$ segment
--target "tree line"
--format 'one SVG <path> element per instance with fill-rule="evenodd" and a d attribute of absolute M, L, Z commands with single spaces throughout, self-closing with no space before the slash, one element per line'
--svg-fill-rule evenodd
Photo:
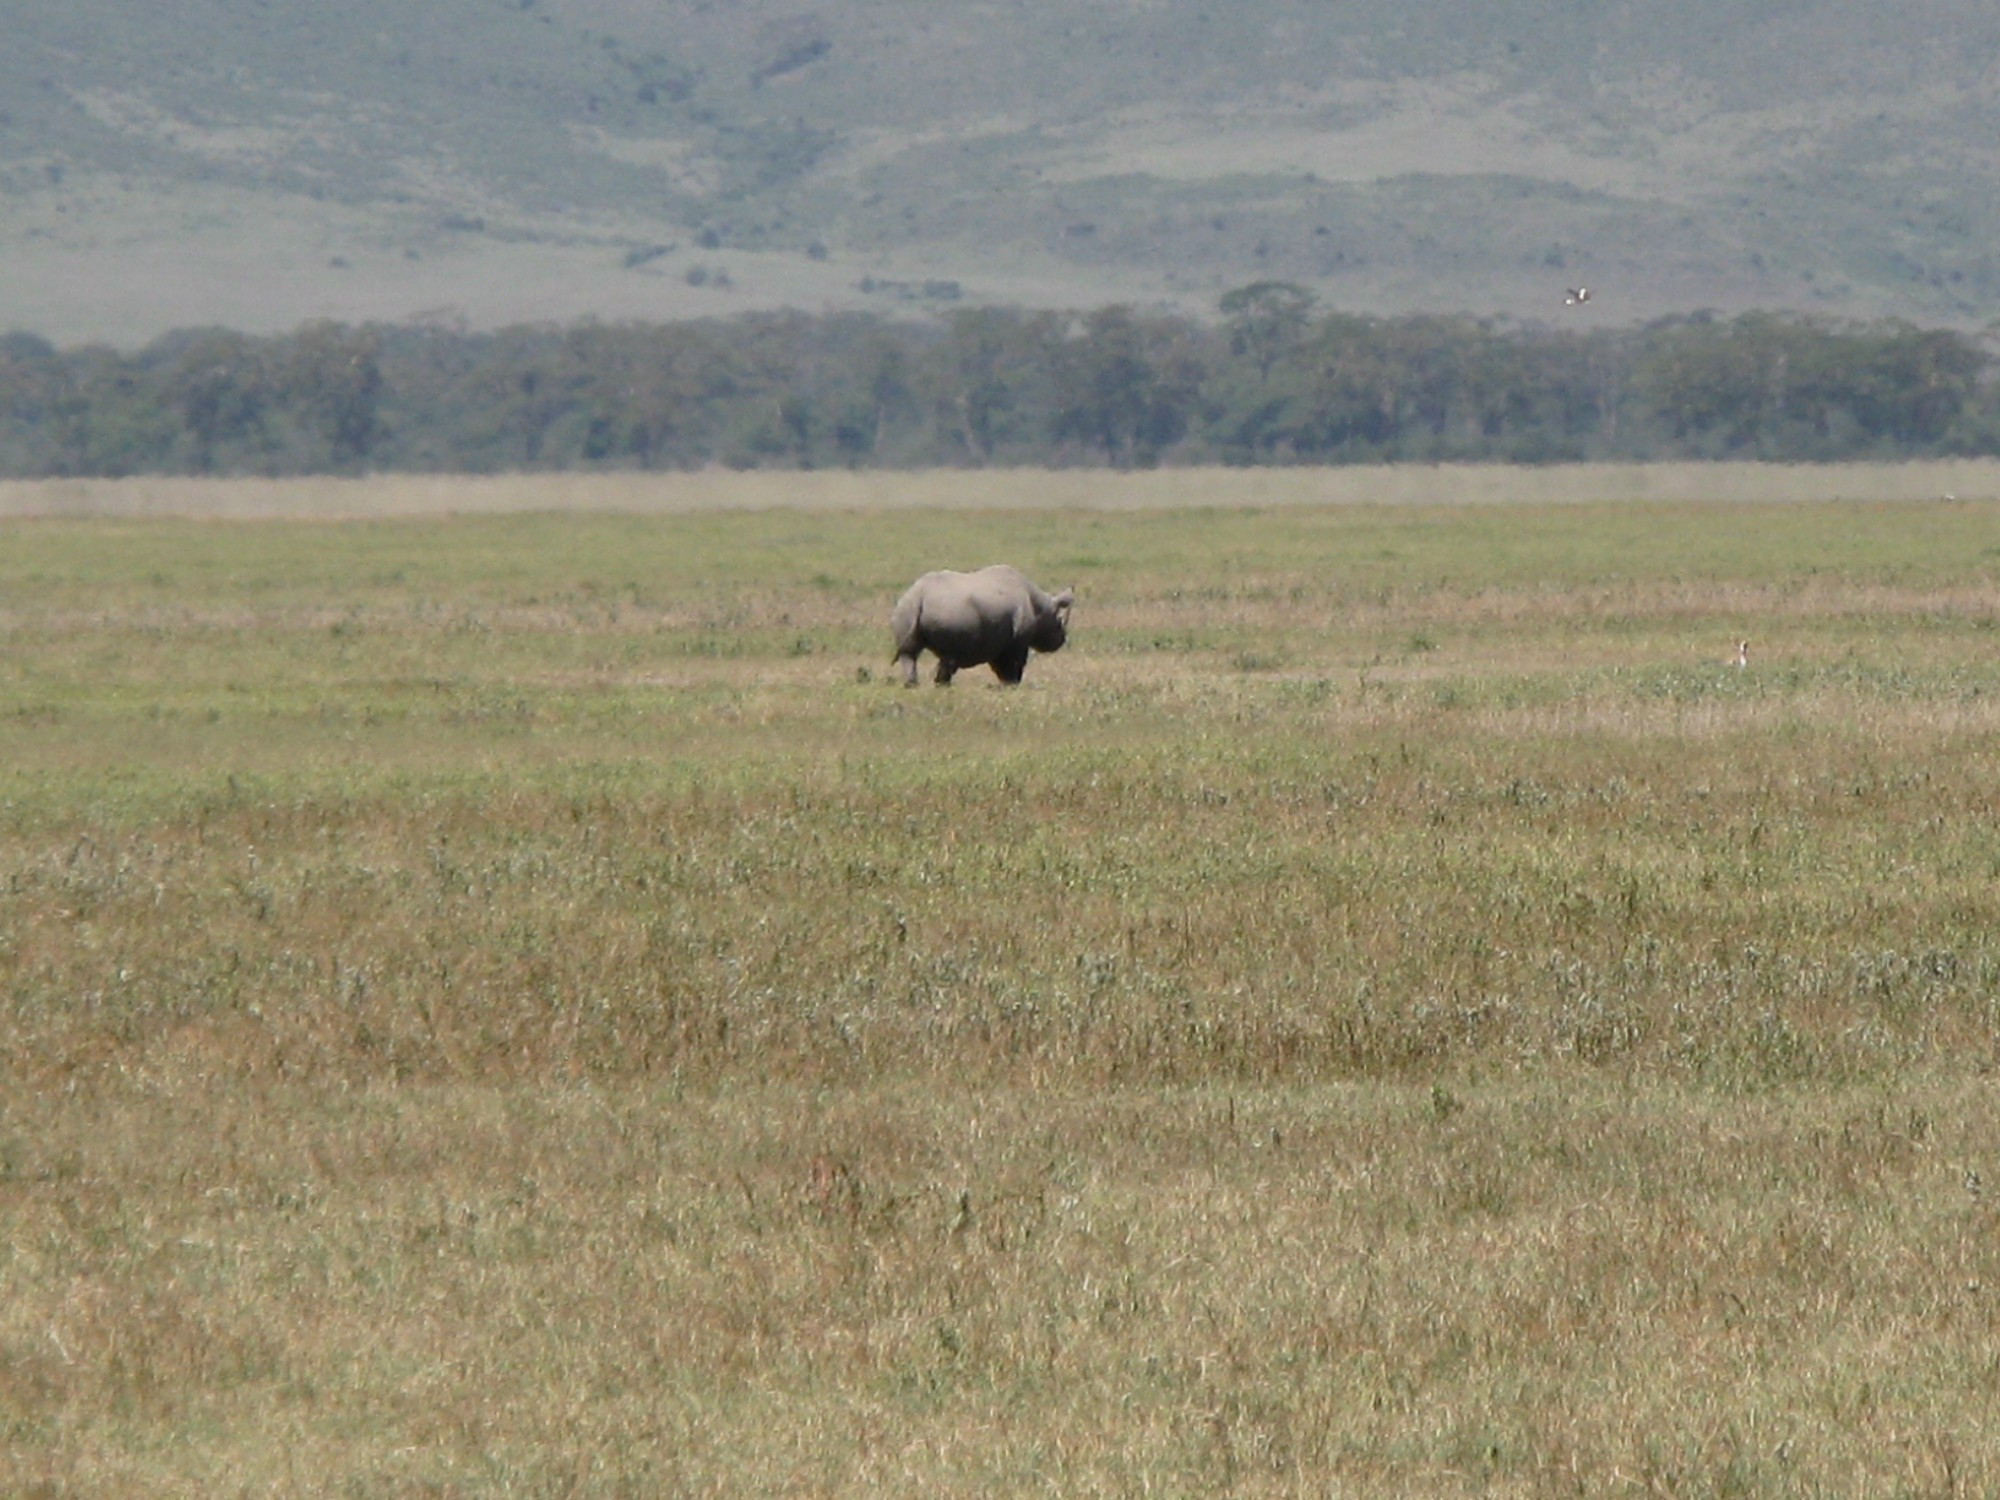
<path fill-rule="evenodd" d="M 865 313 L 772 313 L 688 322 L 522 326 L 487 332 L 434 326 L 315 324 L 272 338 L 210 328 L 174 332 L 133 353 L 96 345 L 61 350 L 31 333 L 0 335 L 0 473 L 13 477 L 748 467 L 1233 464 L 1704 459 L 1830 460 L 2000 453 L 2000 390 L 1994 357 L 1968 335 L 1892 321 L 1835 321 L 1782 313 L 1679 316 L 1628 329 L 1584 331 L 1508 325 L 1467 315 L 1372 317 L 1321 310 L 1301 287 L 1268 281 L 1229 292 L 1210 321 L 1114 306 L 1083 313 L 969 307 L 919 322 Z"/>

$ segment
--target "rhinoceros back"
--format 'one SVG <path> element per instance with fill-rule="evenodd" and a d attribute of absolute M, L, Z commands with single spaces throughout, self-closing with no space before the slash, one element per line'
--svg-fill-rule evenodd
<path fill-rule="evenodd" d="M 998 565 L 970 572 L 939 570 L 924 574 L 901 596 L 891 620 L 899 647 L 913 646 L 951 654 L 964 665 L 981 658 L 962 655 L 985 646 L 1003 647 L 1031 625 L 1033 614 L 1033 585 L 1012 566 Z"/>

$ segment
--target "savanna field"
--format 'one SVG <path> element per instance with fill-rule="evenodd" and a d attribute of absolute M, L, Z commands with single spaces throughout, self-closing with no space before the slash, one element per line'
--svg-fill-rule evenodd
<path fill-rule="evenodd" d="M 1717 471 L 1715 499 L 1433 471 L 1429 488 L 1277 496 L 1256 476 L 905 476 L 881 506 L 853 476 L 744 476 L 735 503 L 678 505 L 665 478 L 641 511 L 503 500 L 492 514 L 445 514 L 421 481 L 374 480 L 271 519 L 218 485 L 201 520 L 72 488 L 0 527 L 0 1490 L 25 1495 L 654 1496 L 1956 1496 L 2000 1493 L 2000 480 L 1949 498 L 1760 498 L 1741 470 Z M 1077 594 L 1070 646 L 1005 691 L 982 668 L 946 690 L 893 683 L 887 611 L 919 571 L 1002 560 Z"/>

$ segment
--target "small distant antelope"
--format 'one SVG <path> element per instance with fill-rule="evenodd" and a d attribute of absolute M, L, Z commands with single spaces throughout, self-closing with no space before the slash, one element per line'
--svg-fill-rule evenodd
<path fill-rule="evenodd" d="M 1749 640 L 1738 640 L 1733 663 L 1740 669 L 1747 667 L 1749 660 Z"/>
<path fill-rule="evenodd" d="M 1565 306 L 1577 306 L 1589 302 L 1591 298 L 1591 292 L 1586 286 L 1567 290 L 1565 301 Z"/>

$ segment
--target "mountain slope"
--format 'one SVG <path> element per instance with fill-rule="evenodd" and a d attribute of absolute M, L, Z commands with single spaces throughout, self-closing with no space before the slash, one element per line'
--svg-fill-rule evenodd
<path fill-rule="evenodd" d="M 297 10 L 261 0 L 68 0 L 15 19 L 0 67 L 0 326 L 126 343 L 193 322 L 278 330 L 315 316 L 471 321 L 690 316 L 774 305 L 912 307 L 958 298 L 1080 306 L 1115 300 L 1208 309 L 1227 287 L 1281 277 L 1355 310 L 1467 310 L 1526 319 L 1560 316 L 1564 285 L 1591 283 L 1595 321 L 1755 305 L 1983 326 L 2000 289 L 2000 9 L 1964 0 L 1865 5 L 1846 0 L 1351 0 L 1130 0 L 1085 8 L 986 0 L 366 0 Z"/>

